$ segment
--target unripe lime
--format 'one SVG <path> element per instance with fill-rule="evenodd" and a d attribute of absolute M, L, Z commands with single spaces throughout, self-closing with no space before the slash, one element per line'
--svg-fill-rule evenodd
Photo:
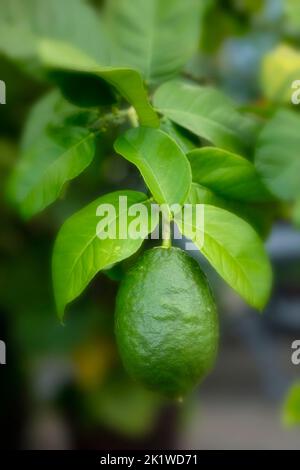
<path fill-rule="evenodd" d="M 212 367 L 216 356 L 218 341 L 218 321 L 215 303 L 205 276 L 196 261 L 179 248 L 155 248 L 146 252 L 129 271 L 122 282 L 117 298 L 115 328 L 119 351 L 125 367 L 131 376 L 146 387 L 171 397 L 180 398 L 202 380 Z"/>

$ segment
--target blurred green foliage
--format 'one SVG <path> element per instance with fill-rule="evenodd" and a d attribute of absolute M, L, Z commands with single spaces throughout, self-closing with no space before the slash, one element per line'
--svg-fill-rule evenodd
<path fill-rule="evenodd" d="M 290 426 L 299 425 L 300 423 L 300 383 L 295 383 L 289 391 L 284 404 L 283 413 L 283 420 L 286 425 Z"/>

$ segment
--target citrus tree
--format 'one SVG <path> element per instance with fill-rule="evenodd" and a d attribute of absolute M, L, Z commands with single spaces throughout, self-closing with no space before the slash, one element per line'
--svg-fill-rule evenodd
<path fill-rule="evenodd" d="M 64 222 L 55 241 L 52 264 L 54 293 L 59 317 L 63 321 L 66 306 L 77 299 L 100 271 L 113 271 L 118 263 L 134 255 L 136 261 L 126 274 L 121 284 L 116 303 L 115 330 L 120 353 L 127 371 L 138 381 L 169 396 L 180 398 L 199 382 L 213 366 L 218 345 L 218 319 L 213 295 L 201 268 L 182 248 L 172 247 L 173 229 L 192 242 L 195 250 L 199 250 L 222 278 L 253 308 L 262 311 L 268 301 L 272 285 L 272 270 L 263 243 L 277 218 L 291 215 L 299 225 L 300 175 L 299 142 L 299 114 L 288 106 L 287 97 L 291 75 L 296 74 L 300 67 L 273 73 L 284 51 L 279 48 L 267 56 L 262 74 L 268 106 L 251 105 L 242 107 L 198 74 L 194 65 L 199 45 L 207 50 L 207 22 L 216 4 L 194 0 L 110 0 L 96 10 L 81 0 L 66 1 L 67 14 L 61 15 L 62 1 L 14 0 L 5 4 L 1 11 L 0 46 L 2 51 L 36 79 L 53 86 L 33 107 L 28 117 L 21 142 L 21 154 L 7 184 L 7 197 L 26 221 L 56 202 L 98 156 L 99 148 L 122 157 L 137 169 L 145 189 L 120 187 L 117 191 L 104 194 L 99 183 L 99 195 Z M 143 252 L 143 240 L 166 223 L 166 219 L 172 229 L 162 232 L 162 245 Z M 127 230 L 133 219 L 133 207 L 145 215 L 139 218 L 139 234 L 122 236 L 119 229 L 125 215 Z M 98 225 L 97 208 L 110 204 L 115 210 L 105 225 Z M 203 223 L 197 223 L 196 210 L 200 204 L 203 210 Z M 114 238 L 104 235 L 113 224 L 117 228 Z M 150 209 L 154 206 L 165 209 L 162 218 Z M 119 202 L 123 196 L 128 203 L 124 214 Z"/>

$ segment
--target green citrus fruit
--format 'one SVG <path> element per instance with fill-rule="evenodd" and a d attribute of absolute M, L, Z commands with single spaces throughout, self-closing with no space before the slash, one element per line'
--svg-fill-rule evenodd
<path fill-rule="evenodd" d="M 117 298 L 115 327 L 118 346 L 125 368 L 132 377 L 147 387 L 172 397 L 180 398 L 204 378 L 212 367 L 216 356 L 218 340 L 218 323 L 216 307 L 206 278 L 196 261 L 179 248 L 155 248 L 146 252 L 128 272 L 122 282 Z"/>

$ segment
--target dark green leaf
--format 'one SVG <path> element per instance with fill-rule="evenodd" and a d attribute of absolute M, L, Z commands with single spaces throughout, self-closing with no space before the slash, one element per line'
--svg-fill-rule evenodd
<path fill-rule="evenodd" d="M 186 129 L 181 128 L 168 119 L 164 118 L 161 122 L 161 129 L 168 134 L 171 138 L 175 140 L 184 153 L 186 153 L 192 150 L 196 147 L 196 143 L 193 141 L 197 139 L 197 137 L 185 130 Z"/>
<path fill-rule="evenodd" d="M 90 107 L 110 105 L 116 103 L 117 99 L 115 94 L 111 86 L 106 81 L 99 77 L 83 73 L 65 72 L 57 71 L 49 74 L 51 79 L 58 85 L 65 98 L 75 105 L 82 107 Z"/>
<path fill-rule="evenodd" d="M 78 81 L 78 74 L 82 74 L 81 79 L 101 79 L 105 81 L 110 85 L 135 108 L 142 125 L 153 127 L 159 127 L 159 121 L 157 116 L 149 102 L 147 94 L 141 77 L 139 73 L 133 69 L 116 67 L 103 67 L 79 50 L 72 47 L 65 43 L 54 41 L 44 41 L 40 44 L 39 51 L 39 56 L 45 67 L 52 71 L 59 72 L 66 72 L 68 75 L 68 80 L 72 80 L 72 74 L 74 74 L 74 79 Z"/>
<path fill-rule="evenodd" d="M 234 106 L 230 99 L 217 90 L 209 87 L 203 87 L 179 81 L 172 81 L 166 83 L 159 87 L 154 96 L 154 104 L 158 111 L 176 123 L 203 138 L 222 148 L 243 154 L 251 145 L 257 130 L 257 125 L 251 119 L 240 114 Z"/>

